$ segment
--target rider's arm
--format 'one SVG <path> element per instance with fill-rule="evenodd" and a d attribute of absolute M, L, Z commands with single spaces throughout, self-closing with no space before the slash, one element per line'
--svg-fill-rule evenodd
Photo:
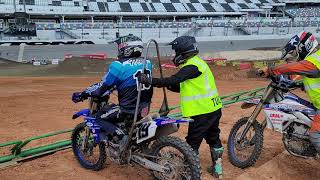
<path fill-rule="evenodd" d="M 177 93 L 180 92 L 180 84 L 174 84 L 176 85 L 171 85 L 166 88 L 170 90 L 170 91 L 177 92 Z"/>
<path fill-rule="evenodd" d="M 152 78 L 152 85 L 158 87 L 172 87 L 174 88 L 172 89 L 177 89 L 175 87 L 181 83 L 182 82 L 186 80 L 195 78 L 201 75 L 201 73 L 196 66 L 192 65 L 187 65 L 182 68 L 175 74 L 169 77 L 165 78 Z"/>
<path fill-rule="evenodd" d="M 301 75 L 309 77 L 320 77 L 320 72 L 318 68 L 315 65 L 308 61 L 304 60 L 302 61 L 289 63 L 287 64 L 283 64 L 269 69 L 269 74 L 278 75 L 285 74 L 290 75 L 294 74 Z"/>
<path fill-rule="evenodd" d="M 119 62 L 115 61 L 110 64 L 108 72 L 106 73 L 98 87 L 93 89 L 92 90 L 89 94 L 89 96 L 98 97 L 102 96 L 106 91 L 111 89 L 111 88 L 115 86 L 119 76 L 118 76 L 121 72 L 121 65 Z"/>

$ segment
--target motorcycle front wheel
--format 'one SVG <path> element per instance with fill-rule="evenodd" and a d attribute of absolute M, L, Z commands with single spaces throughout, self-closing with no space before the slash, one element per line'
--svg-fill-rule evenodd
<path fill-rule="evenodd" d="M 243 139 L 240 140 L 240 135 L 245 127 L 246 127 L 248 121 L 248 117 L 244 117 L 244 118 L 239 119 L 233 127 L 230 132 L 228 140 L 228 157 L 231 164 L 235 166 L 243 169 L 254 165 L 259 157 L 261 153 L 263 146 L 263 129 L 260 124 L 256 121 L 253 122 L 250 126 L 249 130 L 246 134 Z"/>
<path fill-rule="evenodd" d="M 104 166 L 106 159 L 106 157 L 105 144 L 101 142 L 101 143 L 97 144 L 94 142 L 93 135 L 94 134 L 90 133 L 88 128 L 85 124 L 86 123 L 79 123 L 74 129 L 72 133 L 71 140 L 71 141 L 73 152 L 76 158 L 82 167 L 93 170 L 97 171 L 102 169 Z"/>
<path fill-rule="evenodd" d="M 178 138 L 174 137 L 167 136 L 163 136 L 158 139 L 152 144 L 151 148 L 151 152 L 152 158 L 154 162 L 169 169 L 169 170 L 163 173 L 155 171 L 153 173 L 154 179 L 169 180 L 200 180 L 201 176 L 201 169 L 200 164 L 199 157 L 187 143 Z"/>

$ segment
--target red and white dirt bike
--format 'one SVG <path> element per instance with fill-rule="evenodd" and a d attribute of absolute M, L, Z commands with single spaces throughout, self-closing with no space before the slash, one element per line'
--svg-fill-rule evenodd
<path fill-rule="evenodd" d="M 308 131 L 311 126 L 312 120 L 315 114 L 315 107 L 309 102 L 290 92 L 291 90 L 302 86 L 295 82 L 287 79 L 282 76 L 277 77 L 272 77 L 271 82 L 266 89 L 261 99 L 253 99 L 246 101 L 241 105 L 243 109 L 256 106 L 250 117 L 244 117 L 238 120 L 231 130 L 228 140 L 228 154 L 230 162 L 235 166 L 241 168 L 246 168 L 254 165 L 261 153 L 263 146 L 263 132 L 266 127 L 278 132 L 282 133 L 283 137 L 282 139 L 285 149 L 292 155 L 305 158 L 319 156 L 309 139 Z M 260 124 L 257 120 L 257 115 L 263 110 L 266 119 Z"/>

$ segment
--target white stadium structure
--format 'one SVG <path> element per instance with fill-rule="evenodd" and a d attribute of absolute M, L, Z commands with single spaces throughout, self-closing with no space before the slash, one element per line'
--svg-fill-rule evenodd
<path fill-rule="evenodd" d="M 44 44 L 48 45 L 67 44 L 101 44 L 105 45 L 120 35 L 133 34 L 146 41 L 151 38 L 155 38 L 161 42 L 166 42 L 178 36 L 185 35 L 195 36 L 200 41 L 224 41 L 278 39 L 286 39 L 291 35 L 302 30 L 307 30 L 317 34 L 320 30 L 320 0 L 0 0 L 0 52 L 3 47 L 0 57 L 16 59 L 9 54 L 19 54 L 13 52 L 19 49 L 24 45 L 39 45 Z M 277 46 L 278 40 L 266 46 Z M 20 45 L 14 48 L 7 47 Z"/>

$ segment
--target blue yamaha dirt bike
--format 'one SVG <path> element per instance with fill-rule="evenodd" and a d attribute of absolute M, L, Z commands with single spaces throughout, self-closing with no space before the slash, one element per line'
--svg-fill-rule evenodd
<path fill-rule="evenodd" d="M 168 136 L 178 130 L 180 123 L 187 123 L 193 120 L 188 119 L 175 119 L 167 116 L 169 109 L 167 103 L 166 95 L 164 90 L 164 99 L 162 107 L 162 112 L 147 116 L 139 120 L 137 118 L 137 108 L 134 119 L 124 118 L 122 122 L 115 125 L 124 132 L 127 138 L 126 146 L 120 149 L 121 145 L 117 141 L 117 137 L 112 137 L 104 132 L 96 122 L 95 113 L 104 106 L 108 104 L 109 98 L 111 93 L 110 91 L 98 98 L 89 98 L 89 108 L 81 110 L 73 115 L 73 119 L 83 116 L 85 121 L 76 126 L 72 134 L 72 147 L 75 156 L 83 168 L 94 170 L 99 170 L 103 168 L 107 157 L 113 162 L 119 164 L 125 164 L 136 163 L 152 171 L 153 176 L 157 179 L 189 179 L 196 180 L 200 179 L 201 174 L 199 157 L 187 143 L 176 137 Z M 138 108 L 141 94 L 141 83 L 139 89 L 137 106 Z"/>

